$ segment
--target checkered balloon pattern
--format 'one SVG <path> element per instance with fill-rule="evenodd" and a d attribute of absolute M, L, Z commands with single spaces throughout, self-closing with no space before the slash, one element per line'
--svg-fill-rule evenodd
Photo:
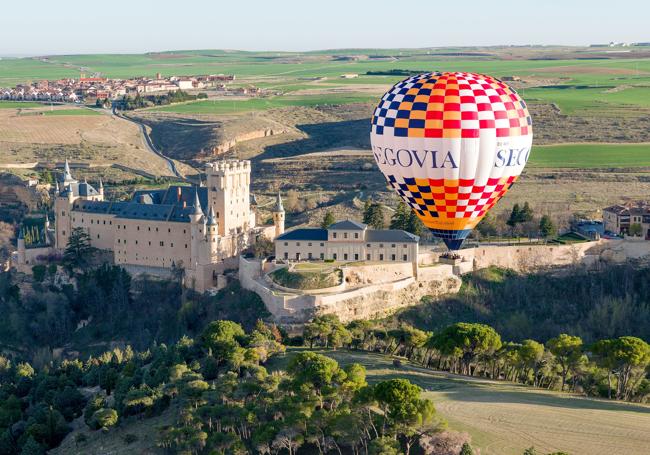
<path fill-rule="evenodd" d="M 525 103 L 513 89 L 497 79 L 481 74 L 452 72 L 448 73 L 427 73 L 411 77 L 397 84 L 382 97 L 372 117 L 371 140 L 375 157 L 390 186 L 414 211 L 435 236 L 443 238 L 450 248 L 457 249 L 471 230 L 512 186 L 523 169 L 532 145 L 532 122 Z"/>

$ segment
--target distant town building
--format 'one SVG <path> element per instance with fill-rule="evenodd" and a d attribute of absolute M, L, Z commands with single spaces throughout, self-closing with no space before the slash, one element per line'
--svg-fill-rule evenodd
<path fill-rule="evenodd" d="M 650 205 L 642 202 L 638 202 L 624 205 L 617 204 L 603 209 L 603 221 L 605 233 L 610 232 L 619 235 L 625 235 L 630 233 L 631 226 L 636 225 L 640 226 L 642 236 L 650 241 Z"/>

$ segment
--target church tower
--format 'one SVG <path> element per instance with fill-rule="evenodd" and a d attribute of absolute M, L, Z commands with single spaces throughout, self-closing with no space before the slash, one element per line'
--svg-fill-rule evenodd
<path fill-rule="evenodd" d="M 278 191 L 276 202 L 276 204 L 272 212 L 274 227 L 275 225 L 275 239 L 281 235 L 285 232 L 285 211 L 283 207 L 281 196 L 280 192 Z"/>

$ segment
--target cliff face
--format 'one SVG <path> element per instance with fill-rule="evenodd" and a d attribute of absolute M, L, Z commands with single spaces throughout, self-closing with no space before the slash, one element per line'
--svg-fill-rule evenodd
<path fill-rule="evenodd" d="M 238 143 L 261 138 L 282 134 L 286 132 L 284 129 L 272 128 L 262 129 L 248 132 L 237 135 L 231 139 L 222 142 L 213 148 L 212 151 L 213 155 L 221 155 L 226 153 L 236 146 Z"/>

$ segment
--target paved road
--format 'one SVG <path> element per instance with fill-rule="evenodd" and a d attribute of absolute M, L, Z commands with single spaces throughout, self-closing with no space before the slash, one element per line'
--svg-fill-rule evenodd
<path fill-rule="evenodd" d="M 186 180 L 186 179 L 178 170 L 173 160 L 168 157 L 157 150 L 152 141 L 146 129 L 145 125 L 141 122 L 128 116 L 121 113 L 114 108 L 112 109 L 113 115 L 118 117 L 131 122 L 137 125 L 140 129 L 144 139 L 145 144 L 149 150 L 153 153 L 157 155 L 166 161 L 169 169 L 177 178 L 181 179 Z"/>

